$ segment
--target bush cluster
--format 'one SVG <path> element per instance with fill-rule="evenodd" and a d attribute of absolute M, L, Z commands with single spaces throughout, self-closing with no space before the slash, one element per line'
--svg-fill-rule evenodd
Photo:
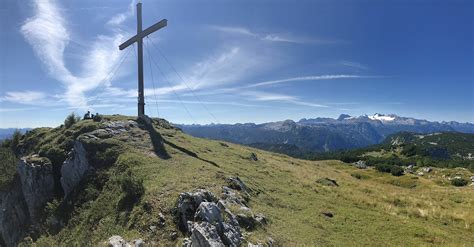
<path fill-rule="evenodd" d="M 451 180 L 451 184 L 458 187 L 466 186 L 468 184 L 468 180 L 461 178 L 455 178 Z"/>
<path fill-rule="evenodd" d="M 134 206 L 141 198 L 145 194 L 145 189 L 143 184 L 143 180 L 138 178 L 134 176 L 129 172 L 120 177 L 119 180 L 120 185 L 123 192 L 123 196 L 119 202 L 118 208 L 121 210 L 131 210 Z"/>
<path fill-rule="evenodd" d="M 64 121 L 64 127 L 67 129 L 74 125 L 76 123 L 80 121 L 81 120 L 80 116 L 78 116 L 74 113 L 72 113 L 68 115 Z"/>
<path fill-rule="evenodd" d="M 401 176 L 404 174 L 403 170 L 400 166 L 396 165 L 384 164 L 376 164 L 375 167 L 375 169 L 381 172 L 387 173 L 391 173 L 394 176 Z"/>

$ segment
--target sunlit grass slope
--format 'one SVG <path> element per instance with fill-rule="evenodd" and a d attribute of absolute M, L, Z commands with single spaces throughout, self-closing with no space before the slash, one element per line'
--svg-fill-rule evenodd
<path fill-rule="evenodd" d="M 380 246 L 393 245 L 414 246 L 434 244 L 438 245 L 469 246 L 474 242 L 474 186 L 458 187 L 441 185 L 434 179 L 409 175 L 396 177 L 378 172 L 372 169 L 361 170 L 337 161 L 306 161 L 238 145 L 192 137 L 166 125 L 164 121 L 154 120 L 153 130 L 133 128 L 126 133 L 93 141 L 112 145 L 117 151 L 117 158 L 114 164 L 99 169 L 84 182 L 71 201 L 50 203 L 48 214 L 64 219 L 64 229 L 49 229 L 47 223 L 37 245 L 98 245 L 113 235 L 120 235 L 126 239 L 143 238 L 145 242 L 160 245 L 180 244 L 183 236 L 180 232 L 176 241 L 170 236 L 177 231 L 172 211 L 179 193 L 204 188 L 219 195 L 227 177 L 239 176 L 252 191 L 249 205 L 255 213 L 262 213 L 269 219 L 266 226 L 244 234 L 245 238 L 252 243 L 265 242 L 270 236 L 278 246 L 313 245 L 347 246 L 360 245 Z M 100 123 L 81 121 L 71 128 L 78 133 L 84 128 L 98 129 L 107 121 L 123 121 L 130 118 L 119 116 L 108 116 Z M 57 143 L 62 134 L 58 130 L 46 129 L 41 143 Z M 320 178 L 328 178 L 336 180 L 339 186 L 328 186 L 315 182 Z M 155 229 L 150 226 L 158 226 L 159 212 L 165 216 L 165 225 Z M 131 194 L 140 199 L 127 203 L 126 197 Z M 127 190 L 142 185 L 144 193 Z M 101 146 L 96 143 L 89 143 L 84 139 L 87 146 Z M 322 212 L 331 212 L 333 217 L 324 216 Z M 251 158 L 252 153 L 256 154 L 257 160 Z"/>

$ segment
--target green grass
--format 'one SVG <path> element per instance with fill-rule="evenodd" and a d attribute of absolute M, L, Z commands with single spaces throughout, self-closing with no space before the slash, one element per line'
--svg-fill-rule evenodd
<path fill-rule="evenodd" d="M 245 234 L 247 240 L 253 243 L 266 241 L 267 237 L 273 238 L 278 246 L 313 245 L 345 246 L 349 245 L 392 246 L 415 246 L 435 244 L 450 245 L 464 245 L 474 240 L 474 201 L 472 187 L 457 187 L 443 185 L 436 181 L 441 178 L 441 170 L 433 170 L 433 178 L 423 177 L 416 179 L 411 175 L 397 177 L 371 169 L 361 170 L 338 161 L 311 161 L 294 159 L 284 155 L 267 152 L 243 146 L 191 137 L 177 130 L 155 122 L 155 129 L 160 135 L 149 134 L 147 130 L 135 128 L 128 132 L 99 142 L 113 142 L 121 148 L 115 164 L 96 171 L 77 193 L 72 209 L 65 209 L 67 203 L 58 206 L 56 212 L 70 212 L 67 226 L 57 233 L 44 233 L 37 242 L 38 246 L 59 245 L 98 245 L 113 235 L 120 235 L 126 239 L 143 238 L 146 242 L 158 245 L 178 245 L 181 238 L 175 241 L 171 240 L 170 234 L 177 229 L 171 212 L 180 193 L 203 187 L 220 196 L 222 186 L 226 184 L 225 177 L 239 176 L 252 191 L 249 204 L 254 213 L 263 213 L 269 221 L 267 225 Z M 121 184 L 131 182 L 138 188 L 143 184 L 144 194 L 136 197 L 131 206 L 121 207 L 121 202 L 129 193 Z M 46 140 L 42 145 L 59 140 L 66 130 L 49 129 L 40 131 Z M 86 127 L 90 124 L 82 121 L 70 128 L 72 137 L 85 128 L 101 127 L 94 122 L 94 127 Z M 337 181 L 339 187 L 330 187 L 319 184 L 315 181 L 323 176 Z M 163 213 L 166 219 L 165 226 L 150 231 L 150 226 L 158 226 L 159 213 Z M 119 116 L 105 116 L 109 120 L 122 120 L 128 118 Z M 325 217 L 321 212 L 333 212 L 334 218 Z M 156 141 L 160 136 L 166 141 L 161 147 Z M 248 158 L 253 152 L 258 156 L 257 162 Z M 163 158 L 163 153 L 167 154 L 169 158 Z"/>
<path fill-rule="evenodd" d="M 8 148 L 0 148 L 0 191 L 3 190 L 7 189 L 9 184 L 13 181 L 13 178 L 16 171 L 16 167 L 18 160 L 15 156 L 13 152 Z"/>

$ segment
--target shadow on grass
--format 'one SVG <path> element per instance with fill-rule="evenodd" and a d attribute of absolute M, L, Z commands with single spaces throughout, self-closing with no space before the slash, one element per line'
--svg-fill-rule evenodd
<path fill-rule="evenodd" d="M 167 159 L 171 158 L 171 157 L 166 150 L 164 143 L 166 142 L 161 135 L 157 132 L 153 126 L 145 123 L 144 125 L 146 128 L 150 136 L 154 149 L 155 154 L 159 156 L 159 157 L 163 159 Z"/>
<path fill-rule="evenodd" d="M 144 121 L 140 121 L 144 125 L 150 136 L 154 149 L 155 153 L 161 158 L 166 159 L 172 158 L 171 157 L 166 150 L 164 146 L 164 144 L 166 144 L 190 156 L 217 167 L 221 167 L 219 165 L 212 161 L 201 158 L 195 153 L 183 147 L 181 147 L 175 144 L 164 139 L 156 130 L 153 126 L 153 124 L 149 124 Z"/>

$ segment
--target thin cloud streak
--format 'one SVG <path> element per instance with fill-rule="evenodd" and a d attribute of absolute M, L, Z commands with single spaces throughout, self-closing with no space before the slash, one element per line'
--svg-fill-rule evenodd
<path fill-rule="evenodd" d="M 303 106 L 314 107 L 319 107 L 324 108 L 329 107 L 325 105 L 308 102 L 303 101 L 297 97 L 289 95 L 281 94 L 270 93 L 254 91 L 250 91 L 248 92 L 242 92 L 241 95 L 246 96 L 251 96 L 250 100 L 259 101 L 267 101 L 284 102 Z"/>
<path fill-rule="evenodd" d="M 231 93 L 240 91 L 244 89 L 248 89 L 268 86 L 293 82 L 311 81 L 328 80 L 352 79 L 375 78 L 379 78 L 380 76 L 353 75 L 346 75 L 343 74 L 339 75 L 328 75 L 308 76 L 304 76 L 287 78 L 275 80 L 269 80 L 247 85 L 234 87 L 224 88 L 218 88 L 210 91 L 204 92 L 200 92 L 199 95 L 211 95 Z"/>
<path fill-rule="evenodd" d="M 364 65 L 360 63 L 349 61 L 343 60 L 345 61 L 341 61 L 340 64 L 345 66 L 354 68 L 362 70 L 368 70 L 369 68 L 369 67 Z"/>
<path fill-rule="evenodd" d="M 260 82 L 255 84 L 247 85 L 246 88 L 260 87 L 265 86 L 290 82 L 303 81 L 307 81 L 328 80 L 341 79 L 362 78 L 369 78 L 374 76 L 349 75 L 346 75 L 342 74 L 340 75 L 329 75 L 313 76 L 309 76 L 295 77 L 277 80 L 273 80 Z"/>
<path fill-rule="evenodd" d="M 319 45 L 328 44 L 337 44 L 348 43 L 340 40 L 323 39 L 307 38 L 300 37 L 293 35 L 289 34 L 265 33 L 259 33 L 255 32 L 243 27 L 221 26 L 209 26 L 214 30 L 224 33 L 234 35 L 238 35 L 245 36 L 257 39 L 262 41 L 275 42 L 287 43 L 300 44 L 321 44 Z"/>
<path fill-rule="evenodd" d="M 7 101 L 15 103 L 26 104 L 35 103 L 44 99 L 46 96 L 43 92 L 33 91 L 12 91 L 10 92 L 6 92 L 5 96 L 1 97 L 0 96 L 0 101 Z"/>

